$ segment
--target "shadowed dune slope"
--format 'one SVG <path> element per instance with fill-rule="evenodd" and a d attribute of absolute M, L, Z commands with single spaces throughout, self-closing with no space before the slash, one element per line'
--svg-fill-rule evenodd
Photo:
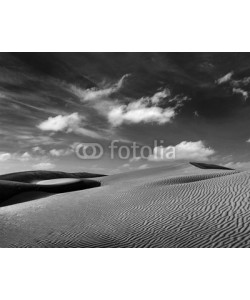
<path fill-rule="evenodd" d="M 86 189 L 95 187 L 100 186 L 100 182 L 96 180 L 89 180 L 84 178 L 96 178 L 105 176 L 105 175 L 82 172 L 78 173 L 70 173 L 54 171 L 33 171 L 12 173 L 0 176 L 0 206 L 10 205 L 11 204 L 10 198 L 16 195 L 20 195 L 23 193 L 31 193 L 32 196 L 35 192 L 36 198 L 43 197 L 47 193 L 51 194 L 58 193 L 62 193 L 69 192 L 77 190 Z M 55 180 L 61 179 L 61 183 L 52 184 L 48 181 Z M 27 196 L 28 197 L 20 197 L 24 200 L 21 201 L 28 201 L 34 199 L 34 197 L 31 198 Z M 63 182 L 63 179 L 71 180 L 71 182 Z M 37 184 L 40 181 L 44 181 L 41 185 Z M 45 184 L 47 180 L 49 184 Z M 8 205 L 6 202 L 8 199 Z"/>
<path fill-rule="evenodd" d="M 55 171 L 49 171 L 40 170 L 36 171 L 30 171 L 13 173 L 2 175 L 0 175 L 0 180 L 14 181 L 18 182 L 29 183 L 33 183 L 38 181 L 45 180 L 64 178 L 73 178 L 77 179 L 88 178 L 94 178 L 106 176 L 106 175 L 90 173 L 85 172 L 71 173 Z"/>
<path fill-rule="evenodd" d="M 171 168 L 164 167 L 108 176 L 101 178 L 102 186 L 97 189 L 86 190 L 51 196 L 37 200 L 0 208 L 0 247 L 7 247 L 250 247 L 250 173 L 225 170 L 200 170 L 190 166 L 178 165 Z"/>
<path fill-rule="evenodd" d="M 223 166 L 211 164 L 204 163 L 194 162 L 190 162 L 190 164 L 202 169 L 216 169 L 229 170 L 233 170 L 235 169 L 228 168 Z"/>
<path fill-rule="evenodd" d="M 18 182 L 14 181 L 0 180 L 0 206 L 4 206 L 13 204 L 11 198 L 16 195 L 22 195 L 22 193 L 27 193 L 31 192 L 32 194 L 37 193 L 37 198 L 45 193 L 53 194 L 56 193 L 65 193 L 78 190 L 87 189 L 100 186 L 100 182 L 99 181 L 83 179 L 79 179 L 75 181 L 67 183 L 47 184 L 35 184 Z M 29 198 L 26 199 L 22 197 L 23 201 L 29 201 Z M 15 204 L 20 201 L 14 201 Z"/>

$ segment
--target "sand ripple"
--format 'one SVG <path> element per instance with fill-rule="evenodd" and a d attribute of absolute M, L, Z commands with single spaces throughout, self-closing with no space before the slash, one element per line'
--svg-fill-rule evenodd
<path fill-rule="evenodd" d="M 97 189 L 74 192 L 63 195 L 59 195 L 0 209 L 0 247 L 7 247 L 250 247 L 250 173 L 232 171 L 214 172 L 210 170 L 204 174 L 170 177 L 166 170 L 160 169 L 147 172 L 147 176 L 143 176 L 143 172 L 134 175 L 129 173 L 122 175 L 118 179 L 113 176 L 108 176 L 102 179 L 103 186 Z"/>

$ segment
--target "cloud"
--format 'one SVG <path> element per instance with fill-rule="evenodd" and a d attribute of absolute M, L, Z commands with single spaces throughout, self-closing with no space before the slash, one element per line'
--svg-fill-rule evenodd
<path fill-rule="evenodd" d="M 19 153 L 15 152 L 17 153 L 0 153 L 0 162 L 5 162 L 9 165 L 12 165 L 17 167 L 20 166 L 25 166 L 25 168 L 40 169 L 48 170 L 53 168 L 56 166 L 55 165 L 48 161 L 48 157 L 44 156 L 32 156 L 29 152 Z"/>
<path fill-rule="evenodd" d="M 27 152 L 23 153 L 20 157 L 20 160 L 23 161 L 27 161 L 31 159 L 33 157 Z"/>
<path fill-rule="evenodd" d="M 136 162 L 141 160 L 141 157 L 133 157 L 128 161 L 131 162 Z"/>
<path fill-rule="evenodd" d="M 216 83 L 219 84 L 225 83 L 231 80 L 232 75 L 233 77 L 234 72 L 232 71 L 229 73 L 228 73 L 222 77 L 218 79 L 217 79 Z"/>
<path fill-rule="evenodd" d="M 149 165 L 148 164 L 144 164 L 140 166 L 139 165 L 138 169 L 145 169 L 149 168 Z"/>
<path fill-rule="evenodd" d="M 246 100 L 248 97 L 248 92 L 243 90 L 244 89 L 238 88 L 233 88 L 233 93 L 237 94 L 241 94 L 243 97 L 245 101 L 246 101 Z"/>
<path fill-rule="evenodd" d="M 246 86 L 250 84 L 250 77 L 245 77 L 242 79 L 236 80 L 232 80 L 232 82 L 231 82 L 233 86 L 237 87 L 242 86 Z"/>
<path fill-rule="evenodd" d="M 32 166 L 34 168 L 32 169 L 41 170 L 47 170 L 54 169 L 55 167 L 55 165 L 49 162 L 41 162 L 43 163 L 39 163 Z"/>
<path fill-rule="evenodd" d="M 151 97 L 151 101 L 153 104 L 157 104 L 163 100 L 165 98 L 169 96 L 170 96 L 170 91 L 168 89 L 164 89 L 164 90 L 157 92 Z"/>
<path fill-rule="evenodd" d="M 192 142 L 188 142 L 184 141 L 175 146 L 176 152 L 176 158 L 179 159 L 192 159 L 203 160 L 207 160 L 209 156 L 213 155 L 215 152 L 212 148 L 206 147 L 202 141 Z"/>
<path fill-rule="evenodd" d="M 230 85 L 233 87 L 232 92 L 235 94 L 240 94 L 244 97 L 245 102 L 248 97 L 248 92 L 239 87 L 243 86 L 247 86 L 250 82 L 250 77 L 246 77 L 242 79 L 238 80 L 231 80 L 232 76 L 235 73 L 231 72 L 220 78 L 216 81 L 219 85 L 220 84 L 227 82 L 230 82 Z"/>
<path fill-rule="evenodd" d="M 92 137 L 90 138 L 104 139 L 105 137 L 89 129 L 86 129 L 81 127 L 81 123 L 84 118 L 79 116 L 79 114 L 75 112 L 69 115 L 59 115 L 55 117 L 50 117 L 46 120 L 39 124 L 38 127 L 41 130 L 45 131 L 64 132 L 69 133 L 73 132 L 77 134 Z"/>
<path fill-rule="evenodd" d="M 176 109 L 181 105 L 183 101 L 188 99 L 185 97 L 181 98 L 177 97 L 168 100 L 168 103 L 175 102 L 174 106 L 165 108 L 160 107 L 162 100 L 171 95 L 168 89 L 164 90 L 156 93 L 151 97 L 145 97 L 133 102 L 128 103 L 130 104 L 119 105 L 112 107 L 108 113 L 108 119 L 110 123 L 114 126 L 118 126 L 124 123 L 130 124 L 145 123 L 153 123 L 162 124 L 167 123 L 172 121 L 176 114 Z"/>
<path fill-rule="evenodd" d="M 10 153 L 0 153 L 0 163 L 2 161 L 6 161 L 10 159 L 12 158 L 10 157 L 12 157 Z"/>
<path fill-rule="evenodd" d="M 183 141 L 175 146 L 161 147 L 162 146 L 156 147 L 154 148 L 153 153 L 153 154 L 148 157 L 148 160 L 155 161 L 159 161 L 168 159 L 183 160 L 199 160 L 203 161 L 208 160 L 209 156 L 213 155 L 216 152 L 212 148 L 206 147 L 202 141 L 192 142 Z"/>
<path fill-rule="evenodd" d="M 35 153 L 39 154 L 44 155 L 46 151 L 39 146 L 36 146 L 32 148 L 32 151 Z"/>
<path fill-rule="evenodd" d="M 249 161 L 247 162 L 229 162 L 223 165 L 226 167 L 234 169 L 249 170 L 250 170 L 250 163 Z"/>
<path fill-rule="evenodd" d="M 136 103 L 132 103 L 127 106 L 125 105 L 118 107 L 112 109 L 109 113 L 108 118 L 110 123 L 114 126 L 118 126 L 124 123 L 130 124 L 132 123 L 136 124 L 141 122 L 145 123 L 149 123 L 154 122 L 159 124 L 163 124 L 171 121 L 171 120 L 175 115 L 174 109 L 170 108 L 164 109 L 157 107 L 146 107 L 143 105 Z"/>
<path fill-rule="evenodd" d="M 81 122 L 81 119 L 78 113 L 71 113 L 73 114 L 62 116 L 63 115 L 59 115 L 55 117 L 50 117 L 45 121 L 38 125 L 38 128 L 44 131 L 56 131 L 56 132 L 60 131 L 64 131 L 68 132 L 72 131 L 76 128 L 78 128 Z"/>
<path fill-rule="evenodd" d="M 71 155 L 69 154 L 73 153 L 73 149 L 51 149 L 53 150 L 49 150 L 51 151 L 49 152 L 51 156 L 53 156 L 57 157 Z"/>
<path fill-rule="evenodd" d="M 73 85 L 71 87 L 71 91 L 83 101 L 93 101 L 105 99 L 109 97 L 111 95 L 119 91 L 122 87 L 126 78 L 130 75 L 129 74 L 125 74 L 118 82 L 109 87 L 101 89 L 96 88 L 92 88 L 85 90 L 82 89 Z"/>
<path fill-rule="evenodd" d="M 130 168 L 130 164 L 126 163 L 122 165 L 121 168 Z"/>

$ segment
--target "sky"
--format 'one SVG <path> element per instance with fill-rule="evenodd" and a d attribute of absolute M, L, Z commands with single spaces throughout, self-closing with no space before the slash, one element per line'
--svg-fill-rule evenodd
<path fill-rule="evenodd" d="M 200 161 L 216 163 L 234 168 L 250 169 L 250 53 L 0 53 L 0 174 L 39 169 L 68 171 L 72 172 L 83 171 L 111 174 L 190 161 Z M 82 143 L 94 143 L 100 145 L 103 150 L 102 156 L 95 159 L 84 159 L 77 151 L 88 148 L 81 148 Z M 135 143 L 137 147 L 134 153 L 132 148 Z M 112 141 L 115 146 L 111 149 Z"/>

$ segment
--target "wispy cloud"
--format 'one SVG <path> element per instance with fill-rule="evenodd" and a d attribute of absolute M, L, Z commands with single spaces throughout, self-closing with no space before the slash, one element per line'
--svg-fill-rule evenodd
<path fill-rule="evenodd" d="M 41 154 L 41 155 L 45 154 L 45 150 L 43 149 L 39 146 L 36 146 L 32 148 L 32 151 L 35 153 Z"/>
<path fill-rule="evenodd" d="M 232 80 L 232 85 L 236 87 L 245 86 L 249 85 L 250 83 L 250 77 L 244 77 L 244 78 L 236 80 Z"/>
<path fill-rule="evenodd" d="M 246 101 L 248 97 L 248 92 L 240 88 L 233 88 L 233 93 L 237 94 L 241 94 L 242 95 L 244 100 Z"/>
<path fill-rule="evenodd" d="M 145 169 L 149 168 L 149 165 L 147 164 L 143 164 L 139 166 L 138 169 L 142 170 Z"/>
<path fill-rule="evenodd" d="M 230 72 L 216 80 L 216 83 L 219 84 L 225 83 L 231 80 L 232 77 L 234 73 L 232 70 L 231 72 Z"/>
<path fill-rule="evenodd" d="M 250 77 L 246 77 L 242 79 L 236 80 L 232 80 L 232 77 L 234 73 L 233 71 L 229 73 L 220 78 L 216 81 L 218 85 L 219 84 L 229 82 L 229 83 L 232 88 L 232 92 L 235 94 L 241 94 L 244 100 L 246 101 L 248 97 L 248 92 L 241 88 L 249 85 L 250 81 Z"/>
<path fill-rule="evenodd" d="M 243 162 L 236 162 L 230 161 L 232 162 L 229 162 L 223 165 L 226 167 L 234 169 L 246 170 L 250 170 L 250 163 L 249 161 Z"/>
<path fill-rule="evenodd" d="M 107 98 L 113 94 L 119 91 L 122 87 L 125 81 L 125 80 L 129 75 L 130 74 L 125 74 L 119 81 L 112 85 L 107 87 L 101 88 L 93 88 L 84 90 L 74 85 L 71 85 L 71 91 L 83 101 L 89 101 L 102 100 Z"/>

